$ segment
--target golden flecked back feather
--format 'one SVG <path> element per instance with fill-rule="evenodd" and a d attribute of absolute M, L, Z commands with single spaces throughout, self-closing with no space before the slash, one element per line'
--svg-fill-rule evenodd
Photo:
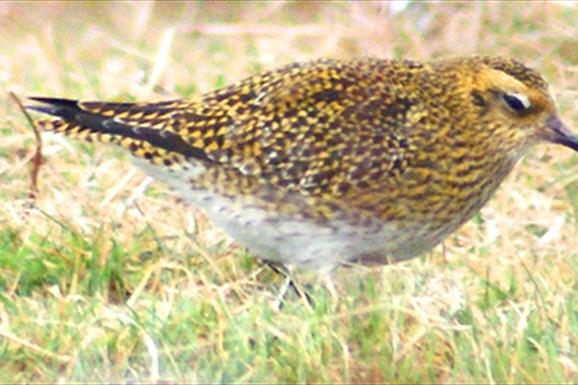
<path fill-rule="evenodd" d="M 317 194 L 325 192 L 332 186 L 334 194 L 343 193 L 353 186 L 367 187 L 371 180 L 399 172 L 403 167 L 410 145 L 404 138 L 403 132 L 408 110 L 412 105 L 411 96 L 406 90 L 412 91 L 410 87 L 387 87 L 389 77 L 395 76 L 395 67 L 410 69 L 409 63 L 397 63 L 369 60 L 346 63 L 325 60 L 316 62 L 289 66 L 281 70 L 250 78 L 243 82 L 206 96 L 201 104 L 202 108 L 185 108 L 173 117 L 177 120 L 182 119 L 190 124 L 179 129 L 177 133 L 194 146 L 200 146 L 214 159 L 237 168 L 244 174 L 266 179 L 268 183 Z"/>
<path fill-rule="evenodd" d="M 329 60 L 290 65 L 282 69 L 255 76 L 237 84 L 206 95 L 201 99 L 142 104 L 79 102 L 78 109 L 96 117 L 125 125 L 128 130 L 147 128 L 176 134 L 193 148 L 203 151 L 209 159 L 225 166 L 236 168 L 243 174 L 266 178 L 269 183 L 319 193 L 327 186 L 335 185 L 335 193 L 344 192 L 354 185 L 366 186 L 373 179 L 398 172 L 403 168 L 409 145 L 402 134 L 404 121 L 412 104 L 411 88 L 402 86 L 403 80 L 397 72 L 422 68 L 421 64 L 409 62 L 386 62 L 378 60 L 363 60 L 347 63 Z M 44 130 L 55 131 L 85 139 L 117 143 L 130 150 L 134 155 L 151 159 L 161 159 L 144 143 L 134 138 L 122 140 L 121 136 L 105 134 L 70 120 L 65 123 L 52 120 L 37 123 Z M 398 81 L 397 87 L 384 87 L 389 77 Z"/>

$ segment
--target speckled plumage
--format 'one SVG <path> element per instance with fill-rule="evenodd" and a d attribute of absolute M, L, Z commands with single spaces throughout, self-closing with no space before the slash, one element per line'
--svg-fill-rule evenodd
<path fill-rule="evenodd" d="M 46 105 L 31 108 L 57 117 L 53 119 L 36 121 L 39 128 L 86 140 L 117 144 L 129 150 L 146 171 L 179 191 L 242 244 L 254 250 L 260 257 L 279 262 L 321 268 L 348 262 L 379 263 L 412 257 L 433 247 L 480 209 L 530 146 L 544 140 L 561 143 L 578 150 L 578 143 L 559 122 L 545 80 L 535 71 L 515 61 L 498 57 L 472 57 L 429 62 L 365 59 L 348 61 L 322 60 L 306 63 L 297 63 L 253 77 L 195 99 L 150 103 L 103 103 L 44 98 L 32 98 Z"/>

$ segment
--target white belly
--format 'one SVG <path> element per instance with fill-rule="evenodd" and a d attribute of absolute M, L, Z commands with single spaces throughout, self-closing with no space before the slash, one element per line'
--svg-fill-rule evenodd
<path fill-rule="evenodd" d="M 245 204 L 242 199 L 234 199 L 217 195 L 211 192 L 193 190 L 187 181 L 200 175 L 205 171 L 202 166 L 183 171 L 168 172 L 163 168 L 138 160 L 136 164 L 156 179 L 164 182 L 179 193 L 190 203 L 203 211 L 210 220 L 237 242 L 262 259 L 313 269 L 331 269 L 345 263 L 358 262 L 373 264 L 381 264 L 413 257 L 429 249 L 439 242 L 441 234 L 433 234 L 421 224 L 400 229 L 390 224 L 376 222 L 364 227 L 355 227 L 344 221 L 323 224 L 275 215 L 262 208 Z"/>

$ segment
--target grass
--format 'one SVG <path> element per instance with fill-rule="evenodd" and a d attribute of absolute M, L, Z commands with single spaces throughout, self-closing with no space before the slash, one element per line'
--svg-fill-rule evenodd
<path fill-rule="evenodd" d="M 181 382 L 496 383 L 578 383 L 578 156 L 554 145 L 537 148 L 527 156 L 485 209 L 434 252 L 412 261 L 376 269 L 342 269 L 333 277 L 340 297 L 334 300 L 321 284 L 310 286 L 316 303 L 310 308 L 292 294 L 278 312 L 271 305 L 282 281 L 161 185 L 152 183 L 130 164 L 122 150 L 70 142 L 57 136 L 44 136 L 44 157 L 36 200 L 29 199 L 30 161 L 34 152 L 34 135 L 8 95 L 0 95 L 0 297 L 0 382 Z M 419 3 L 392 16 L 388 3 L 263 2 L 253 3 L 5 3 L 0 4 L 0 88 L 24 95 L 56 95 L 83 99 L 144 100 L 196 95 L 240 79 L 249 74 L 296 60 L 367 55 L 427 59 L 457 54 L 496 53 L 514 56 L 539 69 L 552 82 L 565 122 L 578 129 L 577 89 L 578 75 L 577 5 L 546 3 Z"/>

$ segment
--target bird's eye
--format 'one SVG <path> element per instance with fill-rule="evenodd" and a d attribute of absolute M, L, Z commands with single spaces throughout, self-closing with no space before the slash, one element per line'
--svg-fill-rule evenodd
<path fill-rule="evenodd" d="M 514 93 L 503 93 L 503 99 L 510 108 L 516 112 L 522 112 L 528 109 L 531 105 L 528 97 L 522 94 Z"/>

